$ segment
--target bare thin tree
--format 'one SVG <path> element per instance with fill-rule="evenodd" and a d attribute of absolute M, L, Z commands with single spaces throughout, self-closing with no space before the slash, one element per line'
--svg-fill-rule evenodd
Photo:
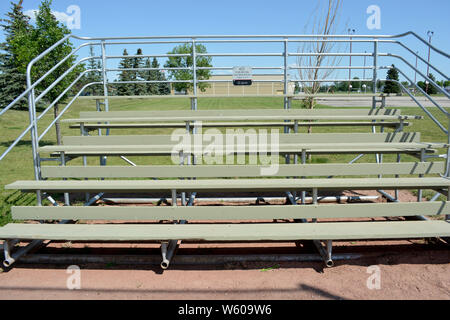
<path fill-rule="evenodd" d="M 298 69 L 299 79 L 302 81 L 304 92 L 307 96 L 304 101 L 305 104 L 308 109 L 314 109 L 317 100 L 313 97 L 320 91 L 322 80 L 327 79 L 336 71 L 332 69 L 325 69 L 322 67 L 336 66 L 341 63 L 342 57 L 334 56 L 325 56 L 326 53 L 336 52 L 340 52 L 340 43 L 327 41 L 329 37 L 316 38 L 317 41 L 305 42 L 299 47 L 298 52 L 306 55 L 298 57 L 297 62 L 298 67 L 313 67 L 310 69 Z M 305 33 L 328 36 L 336 34 L 336 31 L 339 25 L 339 18 L 342 7 L 343 0 L 327 0 L 326 2 L 319 0 L 317 5 L 305 27 Z M 310 127 L 309 132 L 313 131 Z"/>

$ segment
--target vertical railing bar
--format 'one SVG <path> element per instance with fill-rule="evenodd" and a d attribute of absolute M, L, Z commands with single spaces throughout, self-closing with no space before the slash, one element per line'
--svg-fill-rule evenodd
<path fill-rule="evenodd" d="M 61 156 L 60 154 L 61 160 L 61 166 L 65 167 L 66 165 L 66 156 L 65 152 L 61 152 Z M 64 193 L 64 198 L 65 206 L 70 206 L 70 197 L 69 193 Z M 65 178 L 62 180 L 66 181 L 67 179 Z"/>
<path fill-rule="evenodd" d="M 39 143 L 37 129 L 36 115 L 35 96 L 35 89 L 32 89 L 29 94 L 29 119 L 31 127 L 31 136 L 32 148 L 33 160 L 35 179 L 40 181 L 40 170 L 39 157 L 38 153 Z M 27 84 L 30 89 L 31 86 L 31 77 L 27 77 Z"/>
<path fill-rule="evenodd" d="M 197 93 L 198 95 L 197 88 L 198 83 L 197 80 L 197 55 L 196 44 L 196 40 L 194 37 L 192 40 L 192 49 L 193 69 L 193 91 L 194 97 L 192 101 L 192 104 L 191 108 L 194 112 L 198 110 L 198 106 Z"/>
<path fill-rule="evenodd" d="M 106 65 L 107 61 L 106 56 L 106 45 L 104 40 L 103 40 L 101 45 L 102 51 L 102 66 L 103 86 L 104 92 L 105 100 L 104 98 L 105 110 L 107 112 L 109 112 L 108 90 L 107 72 L 106 71 L 107 67 Z"/>
<path fill-rule="evenodd" d="M 373 99 L 372 108 L 373 110 L 371 111 L 375 111 L 376 107 L 376 96 L 375 96 L 377 93 L 377 81 L 378 73 L 377 75 L 378 65 L 378 41 L 376 40 L 374 40 L 374 45 L 373 60 L 374 58 L 373 65 L 374 66 L 373 73 L 373 90 L 372 90 L 374 95 Z"/>
<path fill-rule="evenodd" d="M 106 54 L 106 45 L 104 39 L 101 44 L 102 52 L 102 74 L 103 80 L 104 100 L 105 112 L 109 112 L 108 87 L 107 75 L 106 68 L 107 70 L 106 62 L 107 64 Z M 103 156 L 100 160 L 102 166 L 106 166 L 107 161 L 107 157 Z M 110 128 L 106 128 L 106 136 L 109 136 L 110 132 Z"/>

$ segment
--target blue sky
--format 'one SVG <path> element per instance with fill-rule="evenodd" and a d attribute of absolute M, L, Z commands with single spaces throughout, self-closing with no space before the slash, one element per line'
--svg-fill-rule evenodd
<path fill-rule="evenodd" d="M 206 0 L 183 0 L 159 1 L 137 0 L 118 1 L 104 0 L 54 0 L 53 10 L 64 13 L 70 5 L 78 5 L 81 10 L 81 30 L 73 30 L 74 34 L 82 36 L 126 36 L 181 35 L 264 34 L 305 34 L 305 25 L 318 2 L 311 0 L 283 0 L 279 1 L 233 0 L 222 1 Z M 426 30 L 432 30 L 436 33 L 432 41 L 435 45 L 446 52 L 450 52 L 450 20 L 448 15 L 450 8 L 450 0 L 434 0 L 430 1 L 416 0 L 344 0 L 340 29 L 343 34 L 347 31 L 346 26 L 356 29 L 356 34 L 397 34 L 411 30 L 426 38 Z M 366 23 L 369 16 L 366 11 L 370 5 L 378 5 L 381 9 L 381 30 L 368 30 Z M 431 61 L 447 73 L 450 74 L 450 67 L 448 60 L 433 53 Z M 404 42 L 422 54 L 423 58 L 427 56 L 426 47 L 409 38 Z M 244 59 L 240 61 L 218 60 L 219 64 L 225 66 L 252 64 Z M 37 9 L 40 1 L 36 0 L 24 0 L 24 10 Z M 2 0 L 0 4 L 0 15 L 3 16 L 10 8 L 9 1 Z M 152 49 L 144 48 L 144 52 L 149 54 L 167 52 L 167 48 Z M 387 45 L 379 50 L 385 52 L 399 53 L 403 51 Z M 116 46 L 108 49 L 110 54 L 119 54 L 124 48 Z M 243 47 L 227 47 L 228 51 L 247 50 Z M 369 47 L 355 46 L 354 51 L 370 50 Z M 276 48 L 268 46 L 259 50 L 270 52 Z M 253 63 L 269 65 L 274 63 L 267 60 Z M 363 61 L 356 58 L 353 65 L 362 65 Z M 396 62 L 385 59 L 381 64 L 386 65 Z M 223 49 L 208 47 L 209 52 Z M 129 52 L 136 51 L 135 47 L 129 46 Z M 410 56 L 406 55 L 411 61 L 416 62 Z M 294 46 L 290 51 L 297 51 Z M 425 73 L 425 67 L 421 65 L 422 69 Z M 249 48 L 249 52 L 256 51 Z M 4 35 L 0 35 L 1 41 Z"/>

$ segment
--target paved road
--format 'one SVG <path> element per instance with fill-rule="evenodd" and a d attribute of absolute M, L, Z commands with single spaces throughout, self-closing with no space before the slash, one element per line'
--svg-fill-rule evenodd
<path fill-rule="evenodd" d="M 320 97 L 322 98 L 318 98 L 318 103 L 321 104 L 336 107 L 372 107 L 372 97 L 330 97 L 324 98 Z M 387 107 L 417 107 L 417 104 L 409 97 L 387 97 L 386 100 Z M 434 99 L 437 103 L 443 107 L 450 108 L 450 99 L 443 97 L 438 97 Z M 434 105 L 429 101 L 425 98 L 421 97 L 417 97 L 418 101 L 426 107 L 433 107 Z"/>

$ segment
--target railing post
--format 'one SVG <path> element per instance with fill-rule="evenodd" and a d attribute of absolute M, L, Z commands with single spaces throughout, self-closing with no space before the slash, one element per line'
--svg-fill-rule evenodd
<path fill-rule="evenodd" d="M 448 141 L 447 141 L 449 145 L 447 148 L 447 152 L 446 167 L 446 175 L 445 173 L 446 178 L 450 178 L 450 114 L 447 114 L 448 121 L 448 130 L 447 128 Z M 449 193 L 450 195 L 450 191 L 449 189 Z"/>
<path fill-rule="evenodd" d="M 35 91 L 36 90 L 32 89 L 29 94 L 28 98 L 29 108 L 29 115 L 30 125 L 32 125 L 31 130 L 31 138 L 32 146 L 33 160 L 35 179 L 39 181 L 41 177 L 40 170 L 40 163 L 38 150 L 39 146 L 38 134 L 37 129 L 36 113 L 35 96 Z M 31 78 L 29 77 L 27 78 L 28 88 L 32 87 L 31 86 Z"/>
<path fill-rule="evenodd" d="M 375 111 L 377 104 L 377 99 L 375 95 L 377 92 L 377 83 L 378 73 L 377 75 L 378 67 L 378 40 L 374 40 L 374 44 L 373 61 L 374 59 L 373 67 L 374 65 L 373 74 L 373 94 L 374 94 L 372 107 Z"/>
<path fill-rule="evenodd" d="M 102 53 L 102 76 L 103 80 L 104 100 L 105 112 L 109 112 L 108 89 L 108 84 L 106 68 L 107 69 L 106 49 L 106 45 L 104 40 L 103 39 L 101 43 Z M 107 158 L 108 157 L 101 157 L 100 161 L 102 166 L 106 166 Z M 106 136 L 109 136 L 110 132 L 110 128 L 106 129 Z"/>
<path fill-rule="evenodd" d="M 105 107 L 105 111 L 108 112 L 109 111 L 108 92 L 108 85 L 107 78 L 106 65 L 107 61 L 106 56 L 106 45 L 104 39 L 101 44 L 102 52 L 102 69 L 103 85 L 105 100 L 104 98 Z"/>
<path fill-rule="evenodd" d="M 283 76 L 284 82 L 284 110 L 288 110 L 289 108 L 289 101 L 287 96 L 288 92 L 288 39 L 284 38 L 284 51 L 283 55 L 284 59 L 284 78 Z M 284 128 L 284 133 L 289 135 L 290 131 L 290 127 L 286 126 Z M 290 155 L 285 155 L 286 164 L 290 164 Z M 286 123 L 290 121 L 286 120 L 285 120 Z"/>
<path fill-rule="evenodd" d="M 193 69 L 193 93 L 194 97 L 191 101 L 191 108 L 194 112 L 198 110 L 198 104 L 197 95 L 198 91 L 197 86 L 197 60 L 196 62 L 197 57 L 196 46 L 196 42 L 194 38 L 192 41 L 192 49 Z"/>
<path fill-rule="evenodd" d="M 284 41 L 284 96 L 285 94 L 284 101 L 284 109 L 287 110 L 289 109 L 289 100 L 287 96 L 288 94 L 288 83 L 289 79 L 288 70 L 288 41 L 290 40 L 286 39 Z"/>

